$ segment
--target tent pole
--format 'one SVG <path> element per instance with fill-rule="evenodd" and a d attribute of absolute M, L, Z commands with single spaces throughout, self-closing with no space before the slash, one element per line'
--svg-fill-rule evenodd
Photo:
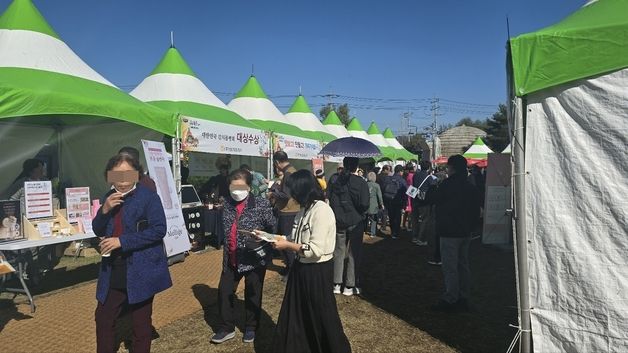
<path fill-rule="evenodd" d="M 526 223 L 525 196 L 525 179 L 526 175 L 525 166 L 525 152 L 524 143 L 525 139 L 523 103 L 521 98 L 516 97 L 515 104 L 514 129 L 512 149 L 514 161 L 514 172 L 513 177 L 514 187 L 515 249 L 516 263 L 518 270 L 518 274 L 517 278 L 518 282 L 519 311 L 520 349 L 520 353 L 527 353 L 531 352 L 531 333 L 529 291 L 529 276 Z"/>
<path fill-rule="evenodd" d="M 267 179 L 272 181 L 273 177 L 273 149 L 274 143 L 273 138 L 274 140 L 274 135 L 272 131 L 270 132 L 269 143 L 269 155 L 267 169 Z"/>
<path fill-rule="evenodd" d="M 179 200 L 179 204 L 182 205 L 181 185 L 180 162 L 180 137 L 181 133 L 180 128 L 180 116 L 178 116 L 177 119 L 175 136 L 172 140 L 172 170 L 174 178 L 175 184 L 175 189 L 177 193 Z"/>

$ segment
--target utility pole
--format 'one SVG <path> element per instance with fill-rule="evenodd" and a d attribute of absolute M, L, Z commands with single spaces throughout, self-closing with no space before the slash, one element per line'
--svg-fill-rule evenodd
<path fill-rule="evenodd" d="M 433 118 L 432 125 L 432 140 L 431 159 L 433 162 L 436 158 L 436 146 L 437 124 L 437 117 L 443 115 L 439 113 L 439 99 L 435 97 L 431 100 L 431 106 L 432 120 Z"/>
<path fill-rule="evenodd" d="M 402 113 L 401 120 L 401 132 L 404 134 L 408 134 L 409 132 L 410 120 L 413 114 L 409 110 L 406 112 Z"/>

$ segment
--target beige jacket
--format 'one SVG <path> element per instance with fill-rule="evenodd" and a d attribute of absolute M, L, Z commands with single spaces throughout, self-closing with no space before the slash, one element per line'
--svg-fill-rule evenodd
<path fill-rule="evenodd" d="M 292 236 L 296 243 L 305 244 L 309 245 L 309 250 L 304 250 L 298 253 L 298 260 L 302 263 L 315 263 L 324 262 L 332 259 L 336 240 L 336 223 L 334 214 L 331 208 L 323 201 L 316 201 L 307 211 L 302 207 L 295 217 Z"/>

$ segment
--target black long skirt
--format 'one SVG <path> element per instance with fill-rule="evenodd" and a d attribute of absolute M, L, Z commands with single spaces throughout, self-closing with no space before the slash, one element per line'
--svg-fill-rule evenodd
<path fill-rule="evenodd" d="M 305 264 L 296 260 L 289 275 L 283 302 L 280 312 L 271 350 L 277 353 L 308 353 L 325 352 L 342 353 L 351 352 L 351 348 L 342 326 L 333 292 L 333 260 L 321 263 Z"/>

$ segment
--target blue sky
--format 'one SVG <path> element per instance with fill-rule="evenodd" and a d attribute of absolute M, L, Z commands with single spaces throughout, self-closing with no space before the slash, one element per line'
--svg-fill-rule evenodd
<path fill-rule="evenodd" d="M 287 110 L 301 87 L 315 114 L 328 99 L 322 96 L 331 93 L 340 96 L 332 99 L 334 103 L 349 103 L 351 113 L 360 119 L 364 127 L 374 120 L 382 129 L 388 126 L 400 133 L 400 116 L 405 110 L 413 111 L 411 124 L 420 128 L 429 124 L 429 99 L 435 97 L 441 100 L 441 123 L 453 123 L 464 117 L 483 118 L 491 115 L 505 99 L 505 44 L 507 39 L 506 20 L 508 15 L 511 36 L 536 30 L 559 21 L 583 5 L 584 1 L 553 0 L 421 1 L 298 1 L 293 1 L 113 0 L 106 1 L 66 0 L 33 0 L 36 5 L 66 43 L 93 68 L 115 84 L 126 90 L 132 89 L 152 70 L 169 45 L 171 29 L 175 34 L 175 44 L 202 81 L 226 103 L 243 85 L 254 67 L 255 74 L 268 95 L 283 112 Z M 6 0 L 0 0 L 2 11 L 10 3 Z"/>

